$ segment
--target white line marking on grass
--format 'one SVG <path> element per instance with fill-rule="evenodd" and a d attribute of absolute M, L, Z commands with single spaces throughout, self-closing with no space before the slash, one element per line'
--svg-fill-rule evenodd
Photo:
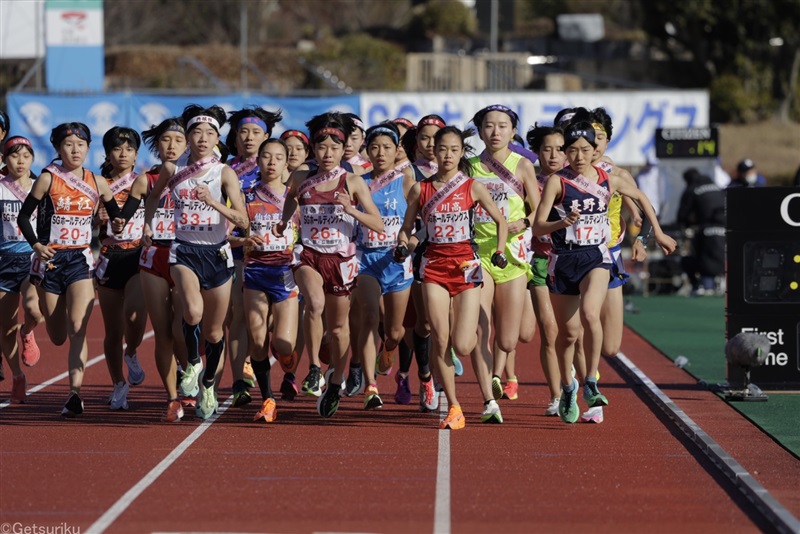
<path fill-rule="evenodd" d="M 433 534 L 451 534 L 451 507 L 450 452 L 450 430 L 439 430 L 437 468 L 435 495 L 434 525 Z M 446 418 L 448 407 L 446 396 L 441 391 L 439 402 L 439 409 L 440 423 Z"/>
<path fill-rule="evenodd" d="M 143 478 L 123 495 L 101 516 L 86 530 L 87 534 L 101 534 L 122 515 L 132 503 L 164 473 L 200 436 L 207 431 L 210 427 L 227 409 L 231 404 L 234 397 L 230 396 L 224 403 L 220 405 L 216 413 L 202 423 Z"/>
<path fill-rule="evenodd" d="M 27 396 L 36 393 L 69 376 L 69 371 L 66 371 L 58 375 L 27 390 Z M 84 370 L 105 359 L 105 353 L 104 353 L 89 360 L 84 367 Z M 154 333 L 151 329 L 145 333 L 142 339 L 142 341 L 153 337 Z M 0 410 L 8 407 L 11 403 L 10 399 L 0 403 Z"/>

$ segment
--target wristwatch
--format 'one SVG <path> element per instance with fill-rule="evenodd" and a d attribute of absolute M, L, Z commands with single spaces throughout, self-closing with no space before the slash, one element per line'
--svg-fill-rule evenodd
<path fill-rule="evenodd" d="M 529 228 L 531 227 L 531 223 L 529 219 L 527 217 L 523 217 L 522 219 L 523 221 L 523 225 L 526 227 L 524 228 Z"/>
<path fill-rule="evenodd" d="M 647 246 L 647 236 L 639 235 L 636 238 L 636 240 L 640 241 L 642 244 L 644 249 L 646 250 Z"/>

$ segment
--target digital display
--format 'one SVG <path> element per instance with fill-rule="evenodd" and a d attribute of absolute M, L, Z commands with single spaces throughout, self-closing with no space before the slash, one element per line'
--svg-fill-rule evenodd
<path fill-rule="evenodd" d="M 716 158 L 719 152 L 718 131 L 714 126 L 707 128 L 662 128 L 656 129 L 655 139 L 656 155 L 659 159 L 666 158 Z"/>
<path fill-rule="evenodd" d="M 780 266 L 781 260 L 781 256 L 779 252 L 773 251 L 768 251 L 763 254 L 761 261 L 762 268 L 767 269 L 774 269 Z"/>
<path fill-rule="evenodd" d="M 800 303 L 800 245 L 793 243 L 765 242 L 746 242 L 744 246 L 744 298 L 747 303 Z"/>

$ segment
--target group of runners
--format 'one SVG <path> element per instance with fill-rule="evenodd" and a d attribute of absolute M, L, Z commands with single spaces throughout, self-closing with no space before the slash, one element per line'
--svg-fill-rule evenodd
<path fill-rule="evenodd" d="M 474 156 L 468 140 L 475 132 L 447 125 L 439 115 L 426 115 L 415 124 L 403 117 L 367 127 L 355 114 L 329 112 L 310 118 L 306 131 L 290 130 L 271 136 L 282 115 L 253 106 L 227 114 L 222 108 L 188 105 L 181 116 L 168 119 L 141 133 L 122 126 L 108 130 L 102 140 L 107 159 L 98 176 L 83 166 L 93 137 L 87 126 L 74 121 L 54 128 L 50 139 L 57 156 L 37 177 L 32 175 L 33 147 L 23 136 L 9 136 L 2 145 L 0 275 L 0 346 L 13 375 L 11 401 L 25 402 L 26 384 L 21 365 L 34 365 L 40 356 L 32 331 L 42 320 L 54 345 L 68 343 L 70 394 L 61 414 L 72 418 L 84 412 L 80 392 L 87 359 L 86 331 L 96 292 L 106 328 L 104 347 L 111 385 L 109 408 L 127 410 L 130 388 L 146 379 L 137 354 L 149 315 L 154 334 L 156 366 L 168 397 L 163 421 L 178 422 L 190 406 L 204 420 L 217 412 L 219 386 L 226 356 L 233 376 L 233 406 L 248 406 L 258 387 L 256 421 L 274 422 L 278 412 L 270 378 L 273 361 L 281 368 L 280 400 L 290 401 L 300 394 L 315 396 L 320 417 L 334 417 L 342 396 L 363 396 L 363 408 L 373 411 L 384 404 L 375 377 L 395 373 L 395 403 L 412 405 L 411 366 L 416 360 L 420 410 L 436 412 L 443 389 L 449 408 L 440 428 L 461 429 L 466 421 L 455 389 L 463 358 L 470 358 L 483 399 L 480 422 L 503 423 L 499 399 L 517 400 L 516 346 L 533 339 L 537 322 L 541 335 L 540 362 L 551 395 L 544 412 L 568 422 L 602 422 L 607 399 L 598 386 L 600 357 L 617 355 L 622 337 L 624 267 L 619 249 L 625 233 L 622 199 L 635 225 L 645 224 L 633 246 L 633 260 L 643 260 L 649 234 L 667 255 L 677 244 L 661 230 L 652 207 L 628 173 L 603 155 L 613 132 L 610 117 L 603 109 L 562 109 L 551 126 L 534 126 L 522 140 L 517 113 L 503 104 L 479 109 L 471 121 L 486 149 Z M 134 171 L 143 143 L 162 163 L 140 175 Z M 96 260 L 90 249 L 94 226 L 99 226 L 100 254 Z M 7 115 L 0 115 L 0 143 L 10 130 Z M 223 142 L 219 132 L 227 121 L 231 130 Z M 582 413 L 578 400 L 579 391 L 587 407 Z M 17 324 L 21 296 L 24 319 Z"/>

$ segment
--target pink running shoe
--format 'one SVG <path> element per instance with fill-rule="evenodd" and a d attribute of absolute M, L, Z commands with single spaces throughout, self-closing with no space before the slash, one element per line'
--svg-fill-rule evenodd
<path fill-rule="evenodd" d="M 40 350 L 36 342 L 33 331 L 32 331 L 26 335 L 22 333 L 22 329 L 20 327 L 21 351 L 22 363 L 27 366 L 33 366 L 40 360 Z"/>

